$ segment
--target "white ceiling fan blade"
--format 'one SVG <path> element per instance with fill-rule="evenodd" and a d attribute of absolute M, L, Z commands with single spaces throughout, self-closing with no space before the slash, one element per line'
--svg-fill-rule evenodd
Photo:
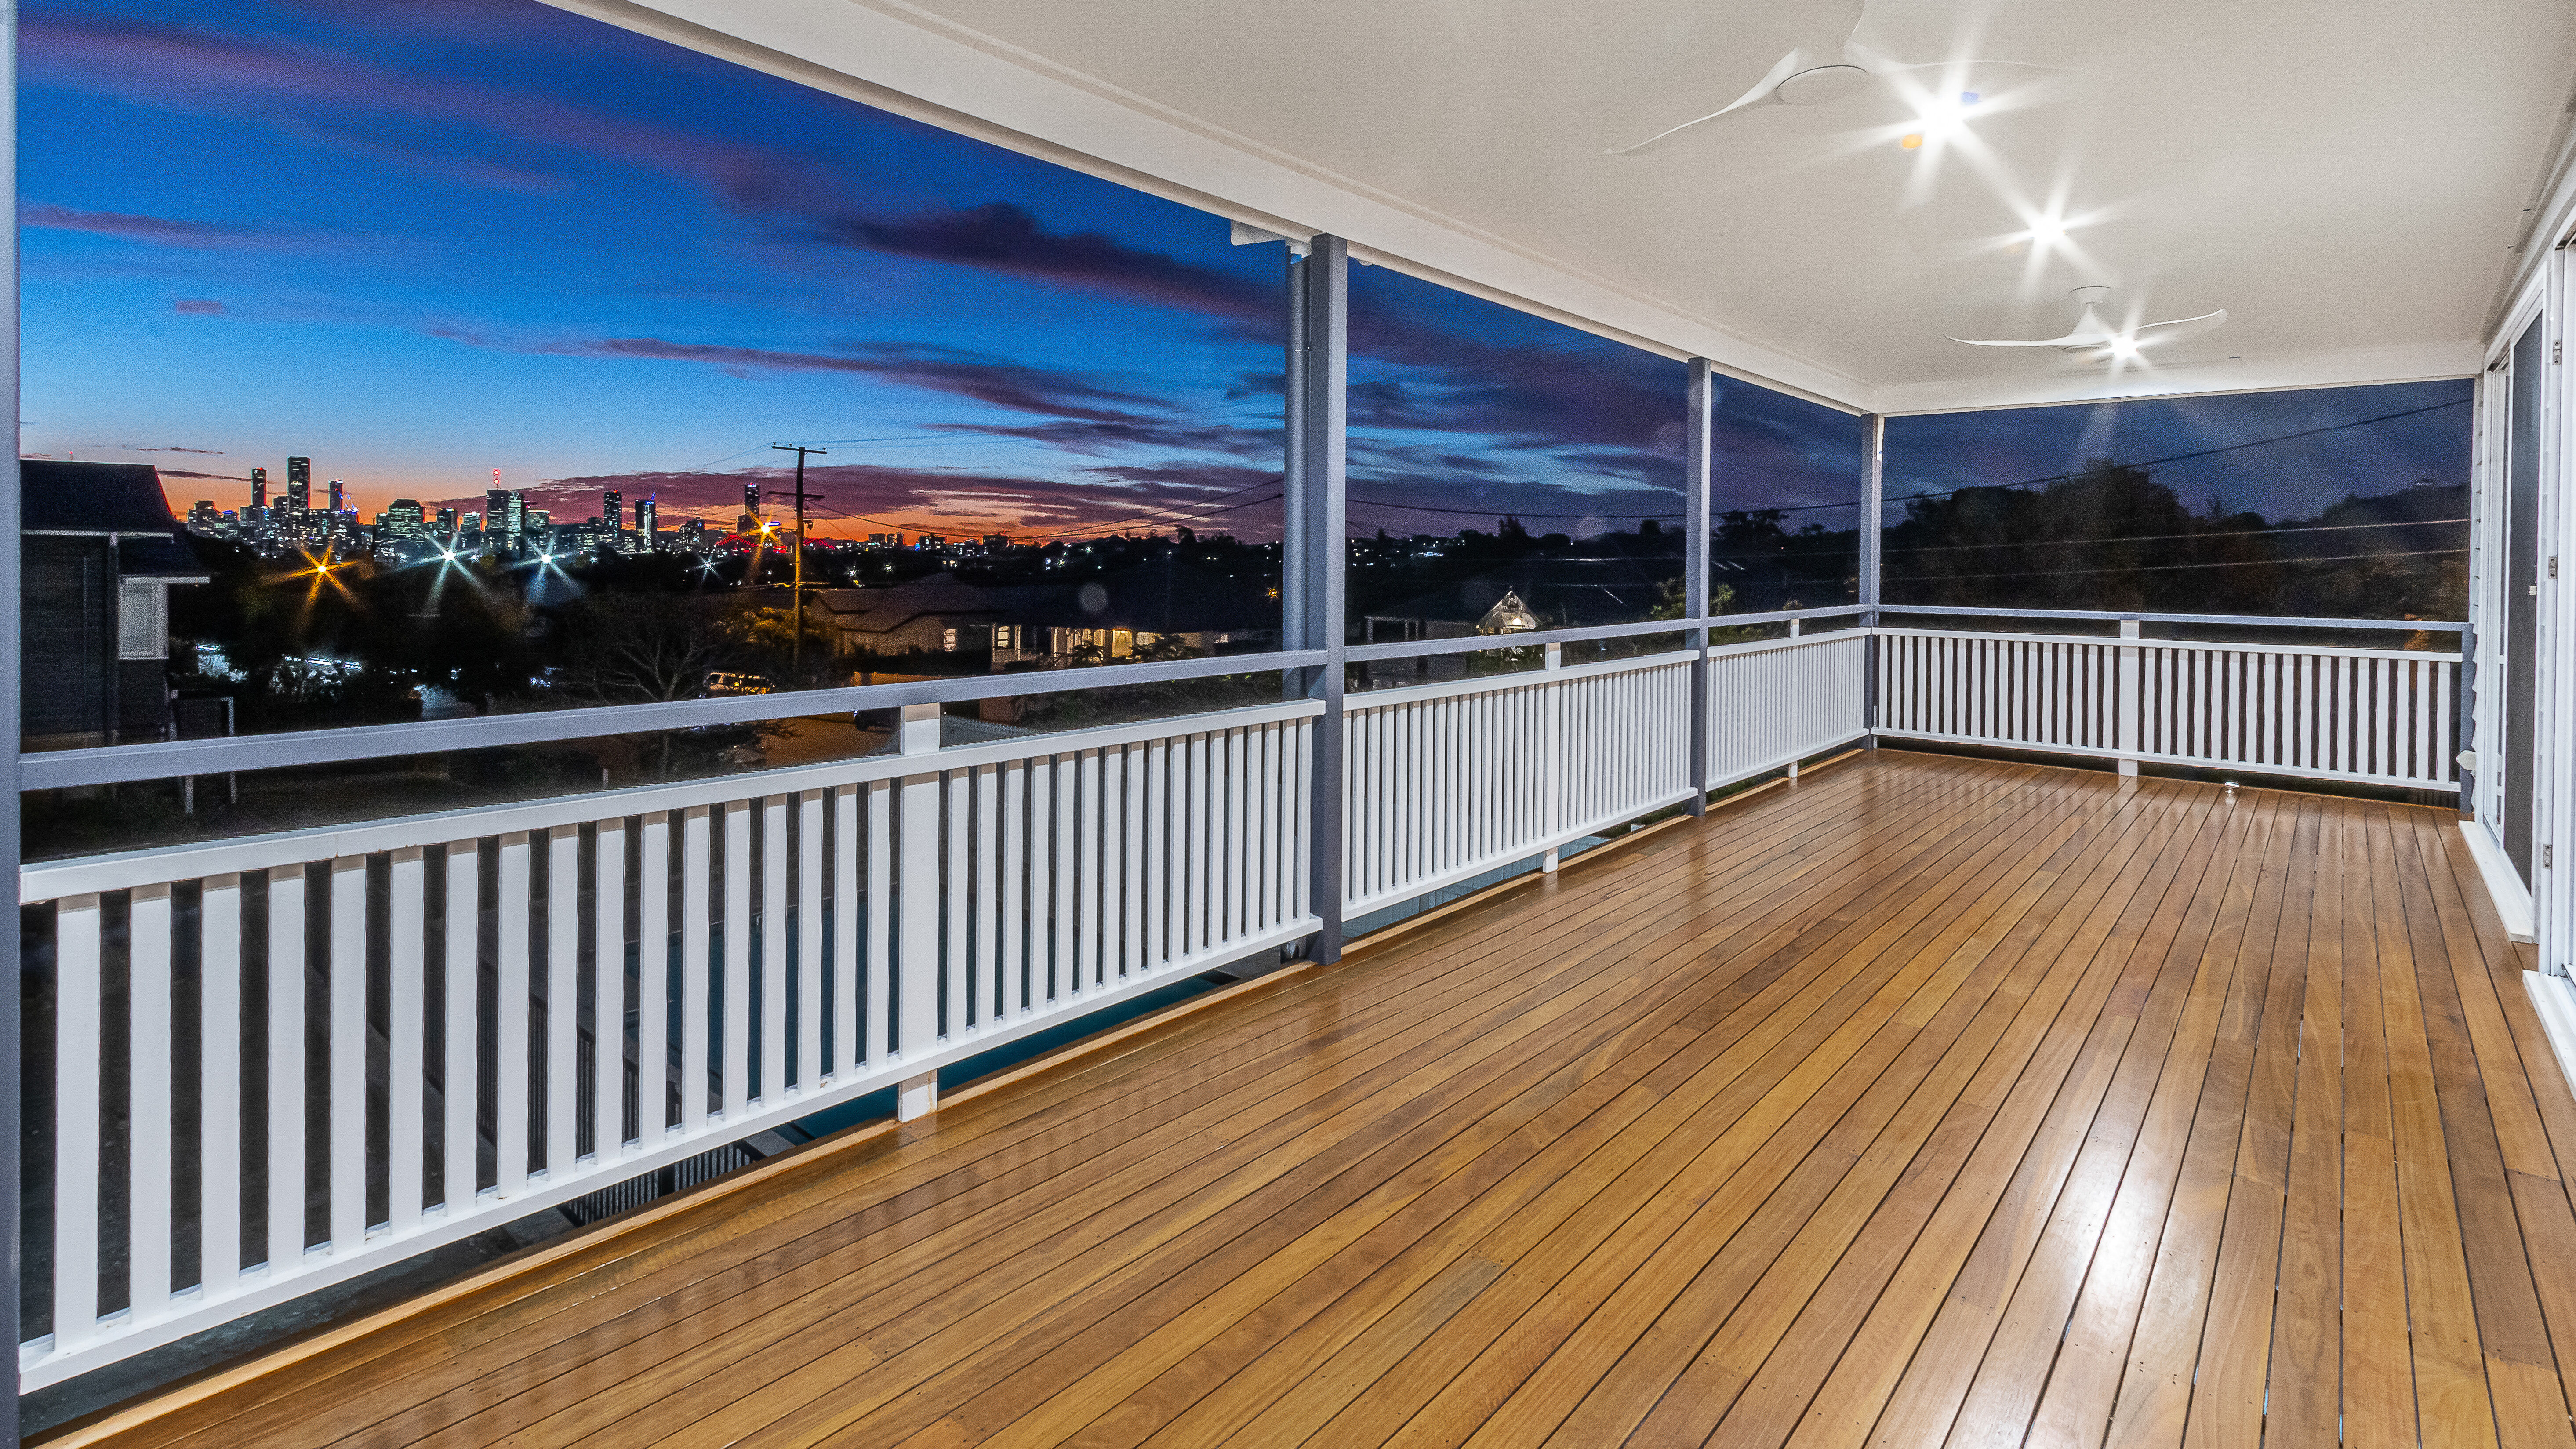
<path fill-rule="evenodd" d="M 1902 62 L 1873 52 L 1855 42 L 1846 49 L 1852 63 L 1863 65 L 1874 74 L 1884 75 L 1905 72 L 1958 68 L 1962 70 L 2003 67 L 2054 72 L 2068 72 L 2073 68 L 2018 61 L 1984 58 L 1970 58 L 1951 61 L 1919 62 Z"/>
<path fill-rule="evenodd" d="M 1961 338 L 1944 334 L 1947 340 L 1974 346 L 2032 348 L 2082 346 L 2098 345 L 2103 339 L 2077 331 L 2058 338 L 2027 340 L 2018 339 L 1998 340 Z"/>
<path fill-rule="evenodd" d="M 2128 334 L 2134 343 L 2141 345 L 2208 332 L 2224 324 L 2228 318 L 2228 312 L 2224 308 L 2195 317 L 2142 324 Z"/>
<path fill-rule="evenodd" d="M 1607 154 L 1618 156 L 1635 156 L 1656 148 L 1687 132 L 1737 113 L 1780 104 L 1777 89 L 1781 81 L 1805 68 L 1803 51 L 1794 49 L 1779 59 L 1751 89 L 1723 108 L 1693 120 L 1682 123 L 1628 147 L 1610 150 Z"/>
<path fill-rule="evenodd" d="M 2114 335 L 2101 323 L 2094 303 L 2087 302 L 2075 327 L 2067 334 L 2056 338 L 2028 340 L 1978 340 L 1945 335 L 1951 340 L 1971 345 L 1998 347 L 2057 347 L 2069 350 L 2109 344 Z"/>

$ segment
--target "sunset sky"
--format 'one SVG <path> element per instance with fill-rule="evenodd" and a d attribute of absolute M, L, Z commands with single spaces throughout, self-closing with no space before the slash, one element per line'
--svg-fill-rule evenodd
<path fill-rule="evenodd" d="M 826 530 L 936 529 L 1042 538 L 1174 523 L 1276 536 L 1282 249 L 1231 246 L 1223 220 L 525 0 L 34 0 L 22 8 L 25 453 L 159 464 L 175 503 L 242 504 L 254 465 L 282 487 L 287 455 L 307 454 L 370 514 L 394 497 L 477 501 L 495 469 L 565 521 L 596 513 L 600 488 L 659 497 L 665 518 L 733 511 L 746 476 L 779 478 L 774 441 L 826 446 L 810 475 Z M 1353 268 L 1353 527 L 1444 534 L 1518 511 L 1536 531 L 1592 532 L 1679 509 L 1682 365 L 1378 268 Z M 2049 473 L 2102 453 L 2149 457 L 2396 410 L 2373 390 L 2140 406 L 1899 422 L 1891 433 L 1890 492 Z M 1854 419 L 1747 384 L 1721 386 L 1717 507 L 1794 506 L 1802 520 L 1849 527 L 1860 461 Z M 2341 481 L 2465 475 L 2466 407 L 2337 434 L 2331 459 L 2297 443 L 2201 464 L 2186 488 L 2270 511 Z"/>

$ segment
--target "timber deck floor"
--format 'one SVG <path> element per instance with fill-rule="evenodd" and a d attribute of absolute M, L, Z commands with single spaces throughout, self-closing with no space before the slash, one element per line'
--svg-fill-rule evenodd
<path fill-rule="evenodd" d="M 1610 1445 L 2575 1445 L 2560 1364 L 2576 1349 L 2576 1113 L 2450 815 L 2409 807 L 1881 750 L 1772 789 L 1414 929 L 1337 967 L 1269 979 L 1169 1025 L 571 1254 L 538 1279 L 465 1296 L 197 1397 L 108 1438 L 130 1445 Z"/>

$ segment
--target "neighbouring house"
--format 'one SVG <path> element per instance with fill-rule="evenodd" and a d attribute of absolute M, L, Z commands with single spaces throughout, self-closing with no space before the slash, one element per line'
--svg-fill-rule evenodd
<path fill-rule="evenodd" d="M 1208 656 L 1277 646 L 1278 603 L 1251 582 L 1178 564 L 1150 563 L 1121 573 L 1083 582 L 988 585 L 962 581 L 949 574 L 930 575 L 885 588 L 815 590 L 807 604 L 809 620 L 827 630 L 840 654 L 991 653 L 995 668 L 1010 664 L 1123 659 L 1163 649 Z"/>
<path fill-rule="evenodd" d="M 170 588 L 209 582 L 210 576 L 184 541 L 155 468 L 149 465 L 24 459 L 20 465 L 23 671 L 22 748 L 45 749 L 167 738 L 173 717 L 167 665 Z"/>

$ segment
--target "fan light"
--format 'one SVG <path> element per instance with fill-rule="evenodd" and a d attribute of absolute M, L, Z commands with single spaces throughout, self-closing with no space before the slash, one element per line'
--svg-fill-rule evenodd
<path fill-rule="evenodd" d="M 1903 149 L 1912 150 L 1920 149 L 1924 140 L 1922 133 L 1910 133 L 1901 138 L 1900 144 Z"/>
<path fill-rule="evenodd" d="M 1959 103 L 1962 107 L 1972 107 L 1979 103 L 1980 97 L 1979 93 L 1972 91 L 1960 92 Z"/>

